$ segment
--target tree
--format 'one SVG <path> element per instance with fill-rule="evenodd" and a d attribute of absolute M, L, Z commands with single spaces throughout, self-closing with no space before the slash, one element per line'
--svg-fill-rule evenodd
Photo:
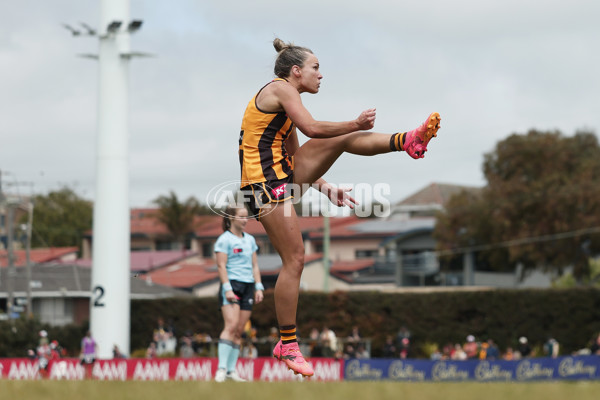
<path fill-rule="evenodd" d="M 165 225 L 175 241 L 177 242 L 180 249 L 184 249 L 185 240 L 185 236 L 194 231 L 194 219 L 196 215 L 200 215 L 206 209 L 193 196 L 181 203 L 174 192 L 171 190 L 168 196 L 161 195 L 153 201 L 159 208 L 156 218 Z"/>
<path fill-rule="evenodd" d="M 38 195 L 34 197 L 33 229 L 32 242 L 32 247 L 43 247 L 80 246 L 84 233 L 92 228 L 93 208 L 92 202 L 79 197 L 72 188 L 64 187 L 58 190 L 50 192 L 46 195 Z M 27 223 L 27 216 L 21 218 L 20 223 Z"/>
<path fill-rule="evenodd" d="M 514 134 L 498 143 L 494 151 L 485 155 L 483 169 L 487 184 L 477 196 L 462 193 L 448 202 L 445 213 L 440 214 L 434 234 L 441 250 L 469 247 L 478 250 L 478 261 L 487 264 L 492 270 L 503 270 L 513 268 L 515 263 L 522 263 L 526 270 L 541 266 L 560 273 L 565 266 L 574 266 L 573 276 L 579 281 L 589 275 L 589 254 L 600 252 L 600 148 L 597 137 L 592 132 L 578 132 L 572 137 L 565 137 L 559 132 L 541 132 L 533 130 L 524 135 Z"/>

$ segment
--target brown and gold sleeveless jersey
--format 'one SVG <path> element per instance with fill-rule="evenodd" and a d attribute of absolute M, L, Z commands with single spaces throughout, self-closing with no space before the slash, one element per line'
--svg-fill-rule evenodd
<path fill-rule="evenodd" d="M 291 175 L 293 171 L 293 158 L 286 152 L 285 141 L 291 132 L 294 125 L 284 112 L 264 112 L 257 107 L 256 100 L 259 94 L 267 84 L 253 97 L 246 108 L 242 123 L 239 141 L 239 158 L 241 169 L 241 187 L 254 183 L 258 183 L 283 179 Z M 278 78 L 269 83 L 283 79 Z"/>

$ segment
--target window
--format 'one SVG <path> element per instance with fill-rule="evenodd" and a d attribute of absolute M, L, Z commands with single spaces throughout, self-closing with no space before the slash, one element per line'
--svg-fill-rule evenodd
<path fill-rule="evenodd" d="M 365 249 L 361 250 L 355 250 L 355 257 L 356 259 L 367 258 L 373 258 L 377 256 L 378 254 L 378 250 L 376 249 Z"/>
<path fill-rule="evenodd" d="M 40 299 L 35 299 L 32 308 L 35 315 L 39 318 L 42 323 L 47 323 L 54 326 L 62 326 L 73 322 L 73 300 L 69 298 L 44 298 Z"/>
<path fill-rule="evenodd" d="M 205 257 L 212 257 L 213 253 L 214 244 L 211 242 L 203 242 L 202 245 L 202 256 Z"/>

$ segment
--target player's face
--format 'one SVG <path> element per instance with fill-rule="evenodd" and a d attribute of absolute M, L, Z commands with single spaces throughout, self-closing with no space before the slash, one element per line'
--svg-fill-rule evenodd
<path fill-rule="evenodd" d="M 304 63 L 303 67 L 301 68 L 302 76 L 301 81 L 304 91 L 311 93 L 318 93 L 320 85 L 320 81 L 323 77 L 319 70 L 319 62 L 316 56 L 313 54 L 308 53 L 308 56 Z"/>
<path fill-rule="evenodd" d="M 242 230 L 244 229 L 247 223 L 248 219 L 248 212 L 246 208 L 237 208 L 236 211 L 235 217 L 232 219 L 231 223 L 237 227 Z"/>

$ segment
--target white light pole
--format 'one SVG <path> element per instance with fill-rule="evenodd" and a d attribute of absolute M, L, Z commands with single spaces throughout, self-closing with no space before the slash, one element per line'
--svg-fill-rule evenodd
<path fill-rule="evenodd" d="M 94 205 L 93 224 L 92 276 L 91 283 L 92 297 L 90 301 L 90 329 L 98 345 L 98 358 L 111 358 L 113 345 L 117 345 L 125 354 L 129 354 L 130 338 L 130 230 L 128 156 L 129 132 L 128 76 L 129 60 L 130 46 L 130 35 L 128 30 L 122 28 L 129 20 L 129 1 L 117 0 L 101 0 L 101 16 L 100 21 L 98 123 L 96 150 L 96 189 Z"/>
<path fill-rule="evenodd" d="M 132 53 L 130 47 L 130 35 L 141 27 L 142 21 L 129 19 L 130 9 L 128 0 L 101 0 L 100 28 L 96 30 L 81 22 L 84 31 L 62 24 L 75 36 L 99 36 L 99 55 L 87 54 L 81 56 L 99 60 L 98 127 L 96 149 L 96 187 L 94 203 L 90 313 L 90 330 L 98 345 L 97 357 L 102 359 L 111 358 L 113 346 L 117 345 L 124 354 L 130 354 L 130 229 L 128 156 L 129 130 L 128 78 L 129 60 L 134 56 L 147 56 L 142 53 Z"/>

